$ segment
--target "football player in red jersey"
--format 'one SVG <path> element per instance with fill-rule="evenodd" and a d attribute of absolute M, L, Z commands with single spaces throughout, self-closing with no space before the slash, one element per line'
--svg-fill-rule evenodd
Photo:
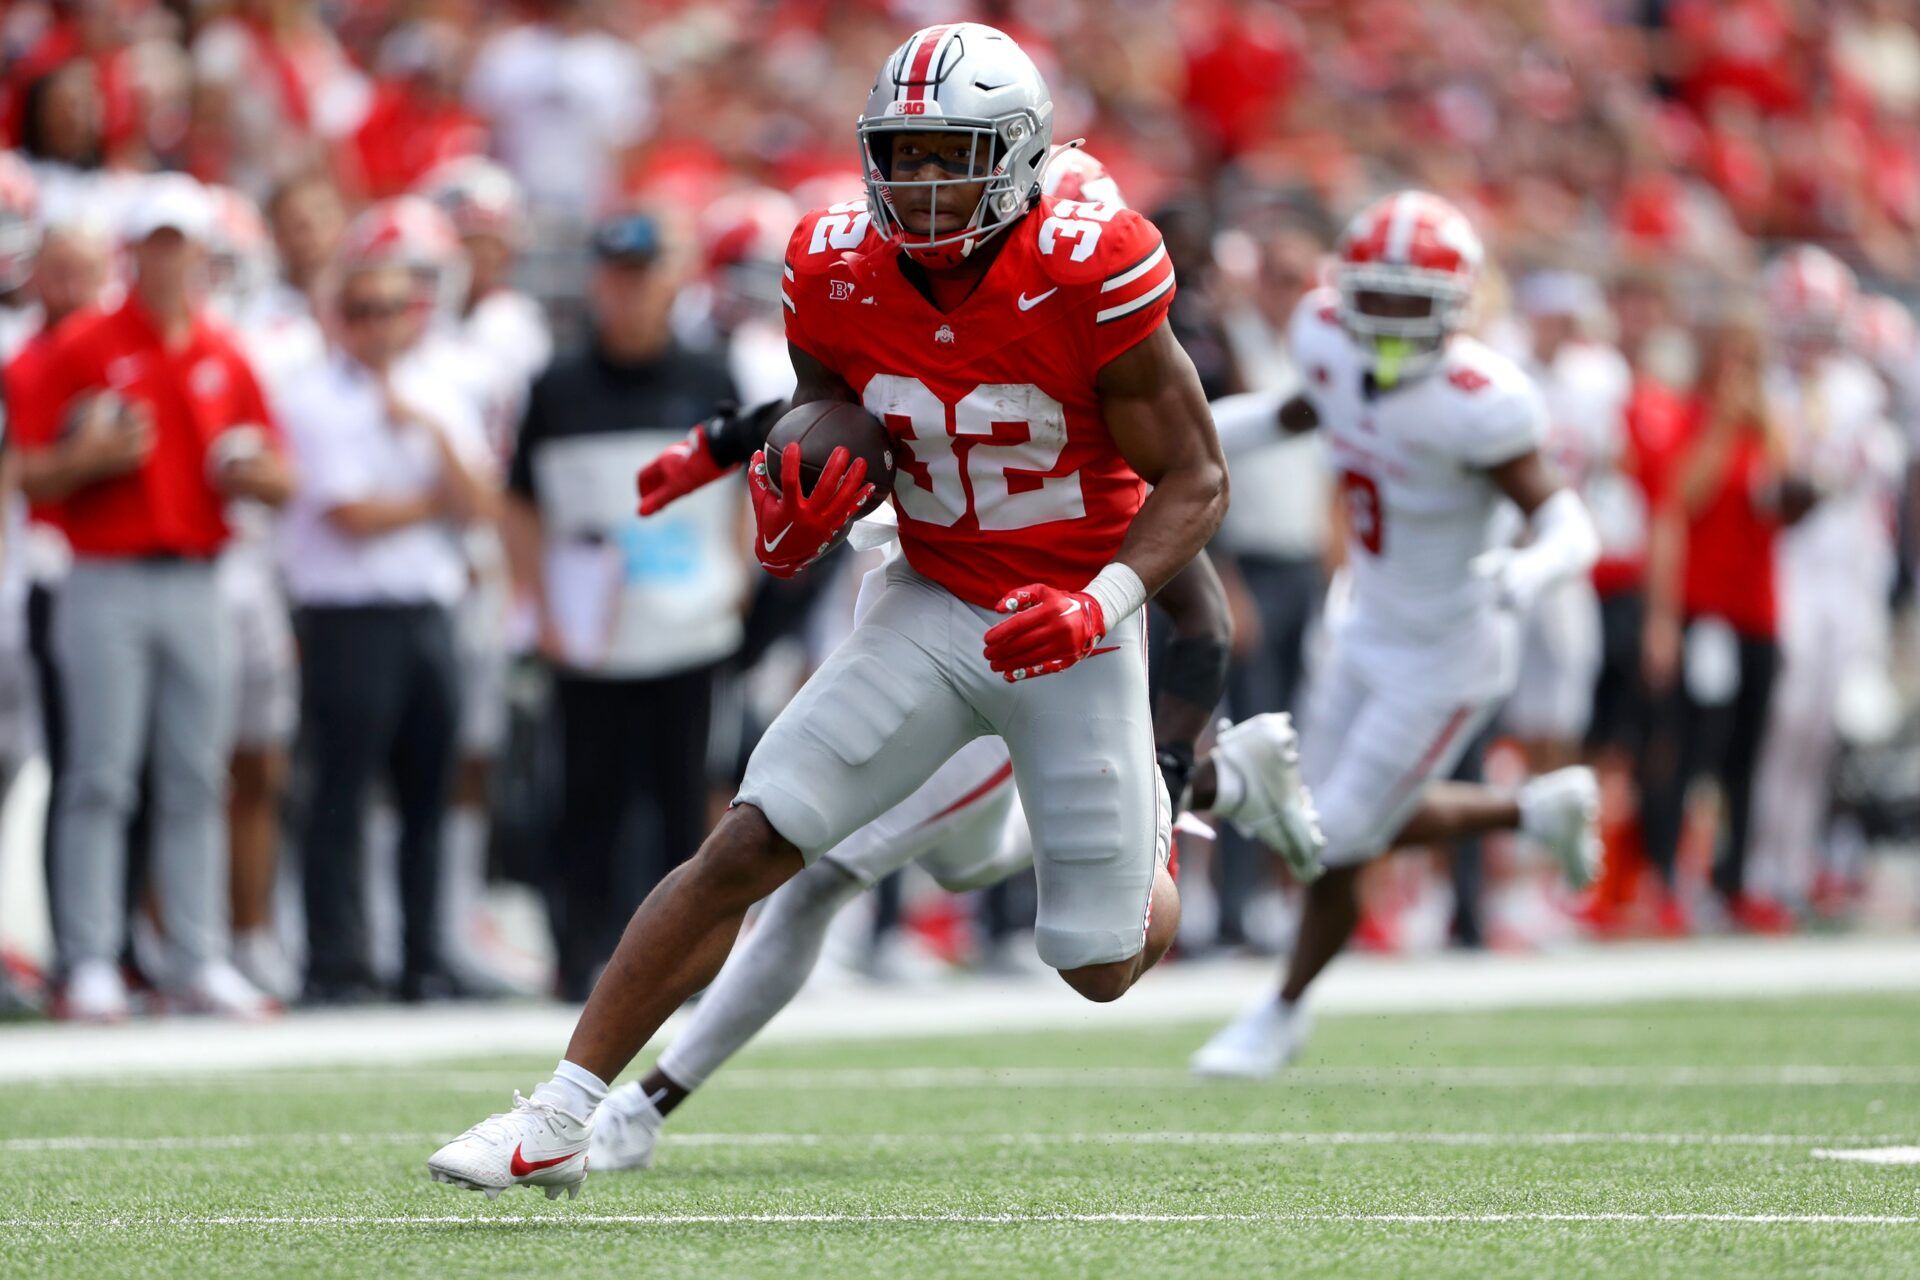
<path fill-rule="evenodd" d="M 1142 607 L 1212 536 L 1227 507 L 1226 471 L 1201 385 L 1165 321 L 1174 275 L 1157 230 L 1130 209 L 1042 196 L 1042 171 L 1051 151 L 1052 102 L 1033 62 L 1001 31 L 965 22 L 925 28 L 886 60 L 858 125 L 869 199 L 805 216 L 790 241 L 783 297 L 800 403 L 834 399 L 861 403 L 885 424 L 901 458 L 894 493 L 903 553 L 866 618 L 785 709 L 755 751 L 735 804 L 702 847 L 640 906 L 591 997 L 552 1081 L 433 1155 L 433 1176 L 494 1194 L 519 1182 L 568 1191 L 584 1179 L 592 1113 L 612 1080 L 671 1012 L 719 971 L 747 909 L 843 838 L 904 799 L 964 744 L 991 733 L 1006 741 L 1034 837 L 1040 957 L 1090 1000 L 1117 999 L 1166 951 L 1177 925 L 1178 895 L 1164 867 L 1171 812 L 1155 761 L 1149 714 Z M 797 572 L 827 547 L 867 492 L 863 461 L 831 460 L 813 494 L 767 484 L 767 459 L 756 456 L 750 469 L 761 563 L 776 575 Z"/>

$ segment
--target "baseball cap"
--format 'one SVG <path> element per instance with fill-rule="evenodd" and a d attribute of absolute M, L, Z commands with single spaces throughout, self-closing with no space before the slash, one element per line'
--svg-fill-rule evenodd
<path fill-rule="evenodd" d="M 594 255 L 601 260 L 617 260 L 632 265 L 647 265 L 659 256 L 662 245 L 661 231 L 655 217 L 643 212 L 629 212 L 608 217 L 596 227 L 591 240 Z"/>
<path fill-rule="evenodd" d="M 212 232 L 212 204 L 200 183 L 186 174 L 166 173 L 146 179 L 142 190 L 132 204 L 122 228 L 123 237 L 128 244 L 140 243 L 159 230 L 172 228 L 191 240 L 204 243 Z"/>
<path fill-rule="evenodd" d="M 1586 318 L 1604 314 L 1607 305 L 1604 293 L 1593 278 L 1577 272 L 1561 270 L 1542 270 L 1529 275 L 1522 283 L 1518 293 L 1519 310 L 1530 318 L 1559 315 Z"/>

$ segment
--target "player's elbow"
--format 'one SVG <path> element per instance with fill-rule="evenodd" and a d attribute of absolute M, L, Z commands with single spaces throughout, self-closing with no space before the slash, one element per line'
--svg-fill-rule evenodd
<path fill-rule="evenodd" d="M 1201 508 L 1200 521 L 1204 529 L 1203 541 L 1210 540 L 1223 521 L 1230 503 L 1230 483 L 1227 469 L 1223 461 L 1215 457 L 1205 459 L 1192 469 L 1192 487 Z"/>

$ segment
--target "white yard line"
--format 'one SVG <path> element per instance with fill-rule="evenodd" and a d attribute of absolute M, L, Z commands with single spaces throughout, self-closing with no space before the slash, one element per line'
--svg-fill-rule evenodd
<path fill-rule="evenodd" d="M 1526 1066 L 1350 1067 L 1292 1067 L 1272 1084 L 1217 1082 L 1201 1085 L 1181 1069 L 1144 1067 L 1040 1067 L 752 1068 L 722 1070 L 707 1087 L 716 1089 L 914 1091 L 946 1089 L 1184 1089 L 1249 1090 L 1267 1088 L 1422 1086 L 1504 1089 L 1559 1088 L 1920 1087 L 1920 1066 L 1871 1067 L 1813 1064 L 1741 1067 L 1736 1066 L 1646 1065 L 1607 1067 L 1560 1064 Z M 384 1092 L 419 1091 L 501 1094 L 532 1081 L 509 1070 L 442 1070 L 424 1064 L 410 1067 L 258 1072 L 177 1072 L 86 1080 L 83 1087 L 136 1090 L 188 1085 L 261 1092 L 285 1089 L 360 1091 L 374 1085 Z M 14 1087 L 71 1087 L 68 1081 L 23 1080 Z"/>
<path fill-rule="evenodd" d="M 49 1230 L 290 1226 L 303 1227 L 464 1226 L 566 1228 L 612 1225 L 632 1226 L 909 1224 L 1022 1226 L 1056 1224 L 1238 1224 L 1282 1226 L 1324 1224 L 1548 1224 L 1563 1223 L 1920 1226 L 1920 1215 L 1830 1214 L 1570 1212 L 1404 1213 L 1161 1213 L 1151 1212 L 1051 1213 L 870 1213 L 590 1214 L 561 1210 L 545 1215 L 337 1215 L 291 1216 L 213 1215 L 78 1218 L 66 1217 L 0 1219 L 0 1227 L 15 1229 L 40 1228 Z"/>
<path fill-rule="evenodd" d="M 1447 954 L 1401 958 L 1345 957 L 1315 990 L 1315 1007 L 1325 1013 L 1429 1012 L 1567 1006 L 1595 1007 L 1659 999 L 1920 991 L 1920 939 L 1903 936 L 1628 944 L 1533 955 Z M 309 1013 L 258 1026 L 184 1017 L 103 1028 L 45 1025 L 0 1028 L 0 1082 L 91 1079 L 340 1064 L 410 1064 L 515 1052 L 551 1057 L 569 1036 L 578 1010 L 550 1005 L 385 1008 Z M 1000 1032 L 1114 1030 L 1227 1018 L 1274 980 L 1274 962 L 1245 960 L 1183 964 L 1157 971 L 1112 1006 L 1086 1003 L 1057 981 L 972 979 L 887 989 L 831 985 L 811 987 L 767 1029 L 767 1042 L 980 1035 Z"/>
<path fill-rule="evenodd" d="M 1662 1147 L 1826 1147 L 1841 1143 L 1898 1143 L 1911 1135 L 1813 1135 L 1766 1133 L 1578 1132 L 1279 1131 L 1120 1131 L 1116 1132 L 1018 1132 L 891 1134 L 669 1132 L 663 1140 L 668 1146 L 729 1148 L 846 1146 L 895 1147 L 974 1145 L 1043 1147 L 1095 1145 L 1281 1147 L 1415 1146 L 1470 1147 L 1651 1146 Z M 0 1153 L 231 1150 L 263 1147 L 424 1145 L 441 1142 L 451 1135 L 422 1132 L 146 1136 L 78 1135 L 0 1139 Z M 1813 1155 L 1868 1160 L 1882 1153 L 1920 1152 L 1914 1147 L 1876 1146 L 1851 1150 L 1813 1150 Z"/>
<path fill-rule="evenodd" d="M 1881 1146 L 1859 1149 L 1815 1149 L 1810 1154 L 1815 1158 L 1881 1165 L 1920 1165 L 1920 1146 Z"/>

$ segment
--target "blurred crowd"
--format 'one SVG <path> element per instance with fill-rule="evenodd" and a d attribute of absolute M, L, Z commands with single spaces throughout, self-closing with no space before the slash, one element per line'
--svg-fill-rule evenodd
<path fill-rule="evenodd" d="M 1493 252 L 1477 327 L 1541 381 L 1554 418 L 1550 452 L 1585 496 L 1607 545 L 1594 579 L 1555 594 L 1529 623 L 1520 693 L 1470 767 L 1492 775 L 1591 759 L 1607 778 L 1607 871 L 1588 899 L 1557 901 L 1506 847 L 1381 867 L 1368 887 L 1367 942 L 1544 943 L 1573 931 L 1784 930 L 1858 905 L 1865 845 L 1900 828 L 1870 777 L 1850 807 L 1839 776 L 1908 729 L 1895 663 L 1920 353 L 1904 298 L 1920 288 L 1920 6 L 1905 0 L 1122 1 L 1115 4 L 604 0 L 14 0 L 0 32 L 0 357 L 5 357 L 7 526 L 0 589 L 0 766 L 9 780 L 37 756 L 52 770 L 44 855 L 56 953 L 45 971 L 12 954 L 0 998 L 103 1021 L 149 1006 L 264 1017 L 282 1004 L 584 992 L 643 893 L 696 845 L 757 732 L 845 629 L 853 552 L 788 585 L 749 574 L 740 491 L 721 485 L 645 523 L 633 517 L 633 472 L 721 403 L 775 400 L 792 385 L 780 326 L 779 258 L 800 210 L 862 195 L 851 126 L 885 54 L 921 22 L 969 16 L 1009 30 L 1049 77 L 1059 139 L 1085 138 L 1121 192 L 1162 227 L 1181 280 L 1172 320 L 1213 397 L 1295 380 L 1280 336 L 1347 214 L 1388 186 L 1425 186 L 1466 208 Z M 1232 716 L 1296 707 L 1326 610 L 1339 607 L 1338 510 L 1311 439 L 1233 459 L 1235 503 L 1217 549 L 1236 608 Z M 882 971 L 902 952 L 1018 965 L 1032 911 L 1018 883 L 962 902 L 892 882 L 848 951 Z M 1183 858 L 1184 951 L 1285 945 L 1289 890 L 1257 848 L 1227 833 Z"/>

